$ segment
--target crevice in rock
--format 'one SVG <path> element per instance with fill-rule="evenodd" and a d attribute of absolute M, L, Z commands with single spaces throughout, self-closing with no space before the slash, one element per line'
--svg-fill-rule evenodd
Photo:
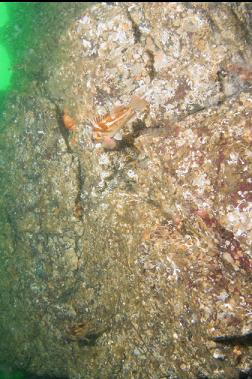
<path fill-rule="evenodd" d="M 153 52 L 149 49 L 146 50 L 146 55 L 147 53 L 149 60 L 148 58 L 148 62 L 146 66 L 146 69 L 149 75 L 151 82 L 154 78 L 156 73 L 154 65 L 154 56 Z"/>
<path fill-rule="evenodd" d="M 83 208 L 81 202 L 81 195 L 84 182 L 83 176 L 81 168 L 81 164 L 80 160 L 78 156 L 73 150 L 70 145 L 69 141 L 69 137 L 71 132 L 66 129 L 64 125 L 63 118 L 64 113 L 61 106 L 58 104 L 63 101 L 61 100 L 63 99 L 55 99 L 47 93 L 46 96 L 51 102 L 55 107 L 56 120 L 59 127 L 59 130 L 61 135 L 65 142 L 67 149 L 67 153 L 71 154 L 72 158 L 72 159 L 77 158 L 77 170 L 76 177 L 77 189 L 77 193 L 75 201 L 75 205 L 74 214 L 77 219 L 82 220 L 83 220 Z"/>
<path fill-rule="evenodd" d="M 18 240 L 18 229 L 16 223 L 16 218 L 11 215 L 8 211 L 8 210 L 5 211 L 6 219 L 6 220 L 10 227 L 11 232 L 11 236 L 13 248 L 14 252 L 15 251 L 17 250 Z"/>
<path fill-rule="evenodd" d="M 227 76 L 227 72 L 225 70 L 221 69 L 219 70 L 218 70 L 216 74 L 217 76 L 217 81 L 219 85 L 219 91 L 223 97 L 224 95 L 225 97 L 224 92 L 225 92 L 224 85 L 223 81 L 226 76 Z"/>
<path fill-rule="evenodd" d="M 77 164 L 77 172 L 76 176 L 77 186 L 77 194 L 75 200 L 75 209 L 74 213 L 76 218 L 82 221 L 83 221 L 83 209 L 81 199 L 82 189 L 83 191 L 84 180 L 82 171 L 81 167 L 81 163 L 79 157 L 77 156 L 78 163 Z"/>
<path fill-rule="evenodd" d="M 252 346 L 252 332 L 241 335 L 234 335 L 220 336 L 214 337 L 211 339 L 215 342 L 220 343 L 226 345 L 239 345 Z"/>
<path fill-rule="evenodd" d="M 238 91 L 229 96 L 223 96 L 223 98 L 219 99 L 218 103 L 214 105 L 208 106 L 200 106 L 192 110 L 187 112 L 188 113 L 184 115 L 173 119 L 169 119 L 169 123 L 174 122 L 178 123 L 184 121 L 189 117 L 197 113 L 199 113 L 206 110 L 217 108 L 222 105 L 227 101 L 238 98 L 238 97 L 244 90 L 242 89 Z M 143 127 L 138 131 L 137 135 L 133 135 L 132 138 L 136 138 L 142 135 L 167 136 L 171 134 L 171 130 L 170 126 L 156 126 L 152 127 Z"/>
<path fill-rule="evenodd" d="M 132 25 L 133 34 L 135 42 L 135 43 L 139 43 L 141 39 L 141 35 L 142 35 L 138 25 L 137 24 L 133 19 L 127 7 L 124 7 L 125 10 L 128 18 Z"/>
<path fill-rule="evenodd" d="M 149 127 L 145 127 L 145 123 L 142 122 L 141 126 L 142 127 L 137 129 L 135 134 L 132 135 L 134 139 L 142 135 L 146 135 L 161 136 L 167 136 L 171 134 L 171 127 L 169 126 L 163 126 L 165 127 L 159 126 Z M 194 114 L 199 113 L 207 109 L 208 107 L 201 106 L 203 107 L 198 107 L 198 108 L 188 112 L 187 114 L 177 118 L 173 120 L 169 120 L 171 123 L 172 121 L 178 123 L 184 121 L 188 117 Z"/>

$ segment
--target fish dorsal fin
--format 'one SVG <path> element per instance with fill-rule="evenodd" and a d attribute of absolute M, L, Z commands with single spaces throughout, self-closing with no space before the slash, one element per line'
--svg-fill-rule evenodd
<path fill-rule="evenodd" d="M 135 111 L 144 111 L 149 105 L 147 101 L 140 97 L 136 95 L 133 95 L 129 104 L 129 108 L 130 107 Z"/>
<path fill-rule="evenodd" d="M 120 106 L 116 106 L 112 109 L 111 114 L 112 117 L 117 115 L 119 113 L 126 110 L 128 108 L 122 105 L 118 105 Z"/>

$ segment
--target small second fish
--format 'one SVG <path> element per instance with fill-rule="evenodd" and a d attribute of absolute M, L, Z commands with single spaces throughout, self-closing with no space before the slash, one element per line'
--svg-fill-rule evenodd
<path fill-rule="evenodd" d="M 72 130 L 76 129 L 76 122 L 69 114 L 69 112 L 65 107 L 63 117 L 63 121 L 64 127 L 70 131 L 74 131 Z"/>

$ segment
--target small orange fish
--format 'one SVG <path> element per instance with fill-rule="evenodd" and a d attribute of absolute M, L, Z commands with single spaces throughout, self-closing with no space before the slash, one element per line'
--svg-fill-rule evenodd
<path fill-rule="evenodd" d="M 99 116 L 95 118 L 90 120 L 93 126 L 93 136 L 94 140 L 99 141 L 103 141 L 105 137 L 114 137 L 122 127 L 126 125 L 126 124 L 131 118 L 135 116 L 137 111 L 143 111 L 147 108 L 148 104 L 145 100 L 137 96 L 133 96 L 128 106 L 119 106 L 115 107 L 111 113 L 108 113 L 103 116 Z"/>
<path fill-rule="evenodd" d="M 74 130 L 75 128 L 76 130 L 76 122 L 72 117 L 71 118 L 67 109 L 64 109 L 63 121 L 65 128 L 69 130 L 70 131 Z"/>

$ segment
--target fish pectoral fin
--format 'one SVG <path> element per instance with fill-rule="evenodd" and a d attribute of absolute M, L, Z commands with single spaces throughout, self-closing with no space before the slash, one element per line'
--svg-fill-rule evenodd
<path fill-rule="evenodd" d="M 97 122 L 95 128 L 98 132 L 99 131 L 105 132 L 109 130 L 109 125 L 107 125 L 107 123 L 100 121 L 101 122 Z"/>

